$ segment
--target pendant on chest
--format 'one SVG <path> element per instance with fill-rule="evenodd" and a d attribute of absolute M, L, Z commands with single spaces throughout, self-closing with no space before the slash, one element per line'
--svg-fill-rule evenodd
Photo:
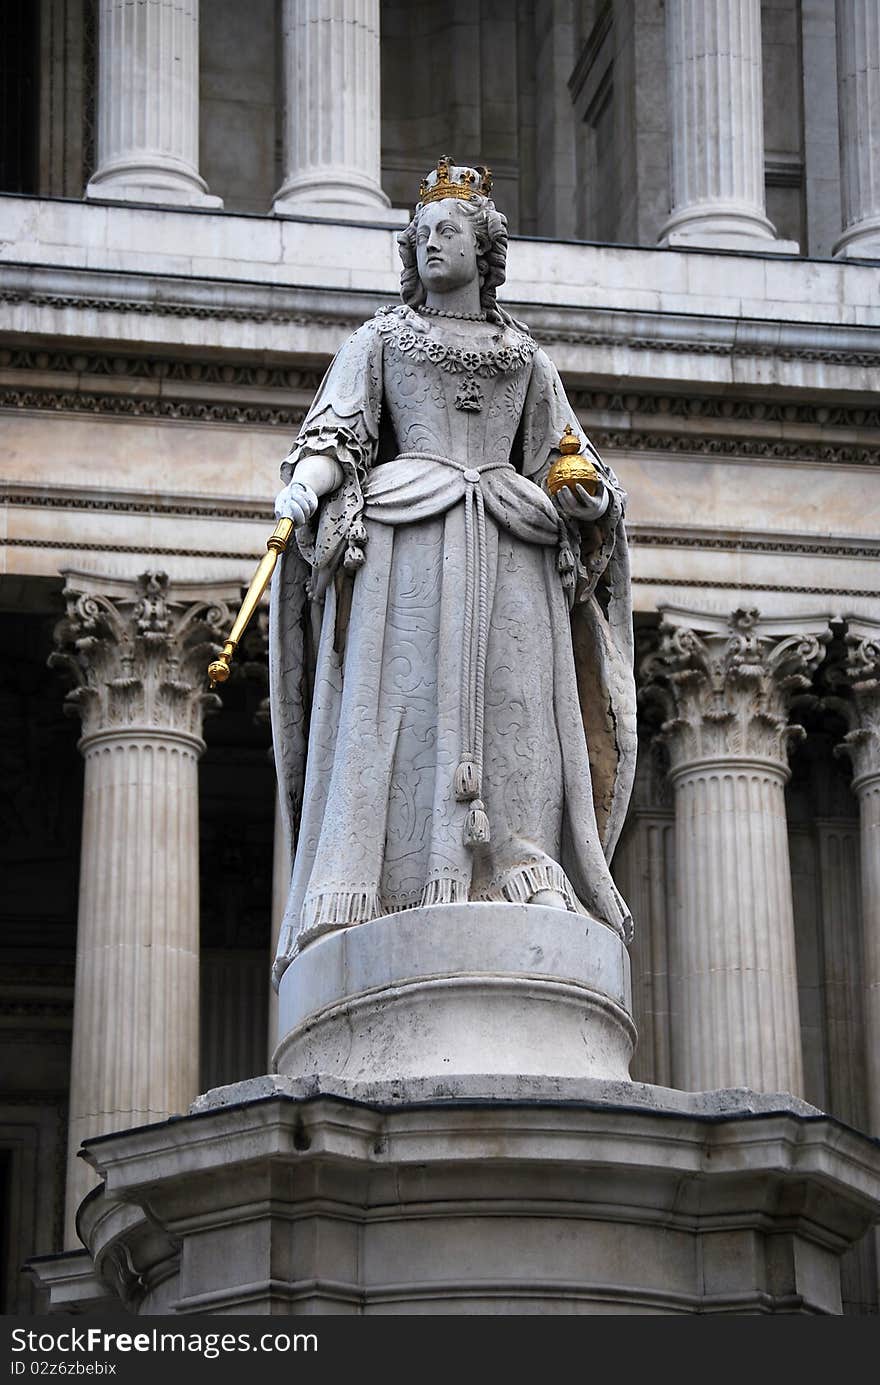
<path fill-rule="evenodd" d="M 477 412 L 482 409 L 484 401 L 483 393 L 477 379 L 472 376 L 466 376 L 461 380 L 454 401 L 454 406 L 457 410 L 469 412 Z"/>

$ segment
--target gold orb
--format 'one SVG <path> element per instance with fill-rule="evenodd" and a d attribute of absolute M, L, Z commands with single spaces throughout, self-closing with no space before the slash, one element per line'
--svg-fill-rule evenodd
<path fill-rule="evenodd" d="M 580 442 L 571 425 L 567 425 L 564 433 L 558 445 L 558 449 L 561 454 L 551 466 L 547 478 L 547 489 L 554 497 L 565 485 L 573 490 L 580 484 L 592 495 L 599 491 L 600 479 L 597 469 L 591 461 L 579 452 Z"/>

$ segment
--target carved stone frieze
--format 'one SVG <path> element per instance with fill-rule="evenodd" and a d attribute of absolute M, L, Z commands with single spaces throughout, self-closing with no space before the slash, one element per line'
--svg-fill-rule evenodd
<path fill-rule="evenodd" d="M 811 675 L 824 657 L 824 648 L 831 637 L 828 617 L 798 617 L 787 620 L 762 620 L 756 608 L 737 609 L 728 617 L 705 615 L 669 607 L 662 612 L 659 648 L 640 663 L 642 705 L 661 712 L 660 734 L 669 750 L 672 773 L 693 761 L 738 758 L 770 760 L 785 766 L 789 742 L 804 735 L 802 727 L 788 723 L 791 697 L 809 687 Z"/>
<path fill-rule="evenodd" d="M 100 579 L 68 573 L 64 594 L 66 613 L 55 629 L 57 649 L 50 657 L 50 666 L 64 670 L 76 684 L 66 697 L 66 710 L 81 717 L 85 737 L 126 729 L 170 731 L 199 737 L 205 708 L 218 705 L 217 696 L 207 691 L 206 666 L 219 651 L 232 618 L 224 600 L 186 599 L 172 591 L 166 573 L 147 571 L 130 584 L 115 579 L 102 591 Z"/>

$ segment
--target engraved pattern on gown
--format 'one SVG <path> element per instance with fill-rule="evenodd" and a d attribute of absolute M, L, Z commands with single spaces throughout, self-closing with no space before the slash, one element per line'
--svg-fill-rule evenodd
<path fill-rule="evenodd" d="M 618 831 L 607 768 L 596 762 L 602 785 L 594 806 L 585 724 L 592 716 L 596 745 L 634 716 L 622 491 L 600 461 L 613 501 L 595 529 L 593 551 L 582 553 L 540 483 L 571 411 L 553 366 L 530 338 L 510 327 L 469 324 L 473 345 L 464 347 L 455 331 L 402 309 L 378 314 L 341 348 L 307 417 L 286 471 L 288 476 L 300 452 L 329 452 L 341 462 L 344 483 L 323 502 L 316 526 L 298 531 L 302 560 L 287 558 L 276 576 L 272 603 L 276 762 L 296 847 L 290 893 L 279 946 L 278 973 L 301 947 L 328 930 L 417 905 L 476 899 L 526 901 L 540 888 L 559 889 L 568 904 L 625 933 L 630 918 L 609 874 L 605 855 Z M 466 714 L 478 685 L 482 752 L 481 792 L 490 840 L 468 843 L 468 801 L 457 796 L 453 782 L 464 751 Z M 470 615 L 463 578 L 477 548 L 487 604 L 482 639 L 484 679 L 463 684 Z M 573 541 L 580 580 L 575 615 L 592 664 L 590 696 L 605 705 L 586 710 L 575 661 L 564 571 Z M 456 408 L 456 394 L 468 373 L 479 380 L 480 407 Z M 608 583 L 604 615 L 591 591 L 600 577 Z M 474 548 L 474 515 L 482 516 L 481 547 Z M 303 602 L 306 577 L 312 604 Z"/>

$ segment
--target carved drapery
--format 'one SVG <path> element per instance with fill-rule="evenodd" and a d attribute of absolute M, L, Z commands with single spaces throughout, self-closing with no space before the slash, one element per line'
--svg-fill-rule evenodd
<path fill-rule="evenodd" d="M 197 759 L 205 746 L 200 735 L 203 712 L 218 700 L 206 691 L 206 662 L 218 651 L 231 618 L 224 603 L 199 596 L 193 587 L 176 594 L 163 573 L 146 573 L 134 583 L 67 573 L 66 614 L 55 629 L 57 649 L 49 661 L 73 679 L 66 707 L 82 719 L 85 784 L 72 1055 L 67 1200 L 67 1245 L 77 1245 L 73 1222 L 76 1208 L 95 1180 L 75 1152 L 86 1137 L 184 1112 L 198 1091 L 198 982 L 199 916 Z"/>
<path fill-rule="evenodd" d="M 653 704 L 663 717 L 660 734 L 668 749 L 676 812 L 676 905 L 670 942 L 672 1066 L 674 1084 L 689 1090 L 734 1086 L 801 1092 L 802 1076 L 793 917 L 784 788 L 788 776 L 787 746 L 804 731 L 787 722 L 791 696 L 807 687 L 830 636 L 827 617 L 763 621 L 756 610 L 737 610 L 728 618 L 669 608 L 663 613 L 658 650 L 642 661 L 643 703 Z"/>

